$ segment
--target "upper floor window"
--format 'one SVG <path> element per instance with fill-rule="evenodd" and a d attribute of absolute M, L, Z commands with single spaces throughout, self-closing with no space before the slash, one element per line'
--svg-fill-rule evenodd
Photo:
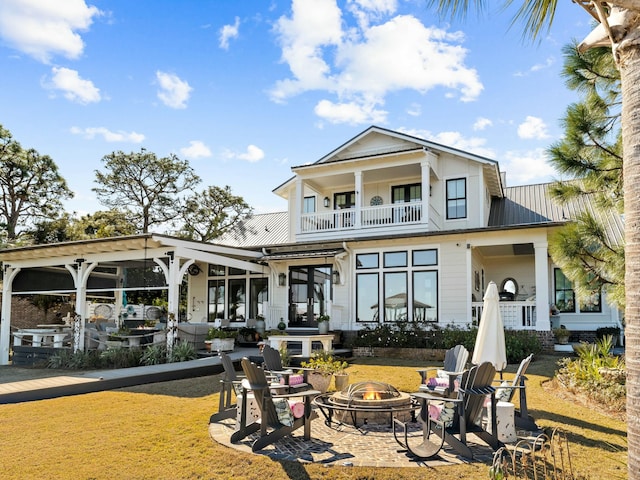
<path fill-rule="evenodd" d="M 304 197 L 303 209 L 303 213 L 312 213 L 316 212 L 316 197 L 314 196 L 310 196 L 308 197 Z"/>
<path fill-rule="evenodd" d="M 411 184 L 407 185 L 393 186 L 392 189 L 392 195 L 393 203 L 407 203 L 421 201 L 421 184 Z"/>
<path fill-rule="evenodd" d="M 334 194 L 334 205 L 336 209 L 342 209 L 351 208 L 355 206 L 355 190 L 350 192 L 346 192 L 338 193 Z"/>
<path fill-rule="evenodd" d="M 462 178 L 460 179 L 455 179 L 447 180 L 446 185 L 446 195 L 447 203 L 446 207 L 447 215 L 447 219 L 455 219 L 466 218 L 467 212 L 466 179 Z"/>

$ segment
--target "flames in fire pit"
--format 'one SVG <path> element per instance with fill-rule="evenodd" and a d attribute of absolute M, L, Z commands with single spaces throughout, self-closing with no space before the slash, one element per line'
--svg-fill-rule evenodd
<path fill-rule="evenodd" d="M 399 391 L 394 387 L 386 383 L 371 381 L 350 384 L 347 389 L 333 394 L 328 399 L 331 404 L 348 407 L 348 413 L 344 412 L 341 419 L 343 423 L 354 423 L 359 420 L 363 423 L 390 423 L 390 413 L 395 412 L 401 417 L 409 412 L 403 408 L 411 405 L 411 398 L 409 394 Z"/>

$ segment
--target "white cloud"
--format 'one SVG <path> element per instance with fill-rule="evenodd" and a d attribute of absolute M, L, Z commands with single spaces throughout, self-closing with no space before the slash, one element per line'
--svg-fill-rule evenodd
<path fill-rule="evenodd" d="M 70 130 L 72 134 L 84 136 L 87 139 L 93 139 L 97 136 L 101 136 L 106 142 L 119 142 L 140 143 L 145 140 L 145 135 L 135 132 L 128 132 L 120 131 L 114 132 L 104 127 L 87 127 L 89 128 L 72 127 Z"/>
<path fill-rule="evenodd" d="M 53 91 L 57 90 L 61 91 L 64 97 L 68 100 L 82 104 L 95 103 L 101 101 L 101 96 L 100 91 L 90 80 L 82 79 L 76 70 L 60 67 L 53 67 L 51 79 L 43 82 L 43 87 Z"/>
<path fill-rule="evenodd" d="M 373 105 L 364 105 L 357 102 L 339 103 L 334 103 L 328 100 L 321 100 L 314 109 L 315 114 L 333 124 L 344 123 L 354 124 L 371 123 L 375 124 L 386 122 L 387 111 L 373 109 Z"/>
<path fill-rule="evenodd" d="M 220 29 L 219 44 L 220 48 L 228 51 L 229 45 L 229 40 L 234 39 L 238 37 L 240 21 L 239 17 L 235 17 L 235 23 L 232 25 L 225 25 Z"/>
<path fill-rule="evenodd" d="M 420 116 L 422 113 L 422 107 L 420 104 L 416 103 L 412 103 L 407 109 L 406 111 L 408 115 L 415 116 Z"/>
<path fill-rule="evenodd" d="M 540 148 L 522 152 L 518 151 L 508 151 L 500 161 L 500 166 L 502 171 L 506 172 L 507 182 L 509 186 L 528 184 L 545 183 L 551 181 L 556 172 L 550 165 L 545 149 Z"/>
<path fill-rule="evenodd" d="M 257 162 L 263 159 L 265 155 L 263 150 L 258 147 L 254 145 L 250 144 L 245 152 L 234 152 L 230 150 L 223 151 L 223 156 L 227 159 L 235 159 L 247 161 L 251 163 Z"/>
<path fill-rule="evenodd" d="M 526 72 L 519 71 L 514 74 L 514 76 L 519 77 L 524 77 L 529 75 L 529 73 L 535 72 L 549 68 L 555 64 L 555 58 L 552 56 L 547 58 L 544 62 L 532 65 Z"/>
<path fill-rule="evenodd" d="M 496 154 L 493 149 L 486 147 L 486 139 L 478 137 L 474 137 L 466 138 L 459 132 L 452 131 L 435 133 L 425 130 L 400 128 L 399 130 L 406 134 L 432 141 L 439 144 L 471 153 L 491 159 L 496 159 Z"/>
<path fill-rule="evenodd" d="M 186 103 L 189 99 L 192 88 L 187 82 L 181 79 L 176 75 L 160 71 L 156 71 L 156 75 L 160 88 L 157 93 L 158 97 L 166 106 L 177 109 L 181 109 L 186 108 Z"/>
<path fill-rule="evenodd" d="M 493 125 L 493 122 L 489 119 L 482 117 L 478 117 L 473 125 L 473 130 L 479 131 L 484 130 L 484 129 Z"/>
<path fill-rule="evenodd" d="M 523 139 L 545 139 L 550 137 L 547 131 L 547 126 L 541 118 L 532 116 L 527 116 L 524 122 L 519 125 L 517 131 L 519 137 Z"/>
<path fill-rule="evenodd" d="M 189 147 L 184 147 L 180 149 L 180 153 L 185 157 L 189 159 L 205 158 L 213 156 L 208 146 L 201 141 L 194 140 L 190 142 Z"/>
<path fill-rule="evenodd" d="M 415 90 L 423 94 L 437 87 L 443 87 L 446 94 L 454 94 L 465 102 L 477 99 L 483 88 L 476 71 L 464 64 L 467 51 L 461 45 L 464 38 L 461 33 L 425 26 L 414 16 L 400 15 L 390 18 L 397 8 L 396 1 L 372 0 L 352 1 L 346 14 L 355 15 L 359 26 L 345 31 L 343 13 L 337 6 L 335 0 L 319 0 L 311 4 L 302 0 L 293 0 L 291 17 L 280 17 L 275 28 L 282 51 L 282 59 L 290 68 L 291 76 L 277 82 L 270 93 L 273 101 L 280 102 L 307 91 L 319 90 L 334 94 L 336 98 L 316 107 L 316 114 L 329 110 L 330 120 L 348 123 L 366 123 L 371 120 L 362 112 L 376 112 L 389 93 L 405 89 Z M 335 108 L 318 108 L 337 105 L 349 107 L 355 116 L 335 115 Z"/>
<path fill-rule="evenodd" d="M 65 0 L 61 2 L 26 0 L 1 0 L 0 5 L 0 36 L 10 45 L 17 50 L 23 52 L 41 62 L 48 64 L 53 55 L 61 55 L 70 59 L 76 59 L 83 53 L 84 43 L 77 31 L 86 31 L 93 22 L 93 18 L 103 13 L 96 7 L 87 5 L 84 0 Z"/>

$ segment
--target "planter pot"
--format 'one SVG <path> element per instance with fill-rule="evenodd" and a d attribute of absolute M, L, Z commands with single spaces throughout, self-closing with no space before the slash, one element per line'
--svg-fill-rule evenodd
<path fill-rule="evenodd" d="M 309 372 L 308 377 L 308 383 L 312 386 L 314 390 L 318 390 L 322 393 L 326 393 L 329 387 L 331 381 L 332 375 L 324 373 L 316 372 Z"/>
<path fill-rule="evenodd" d="M 569 337 L 567 336 L 561 336 L 563 337 L 558 337 L 557 340 L 560 345 L 567 345 L 568 343 Z"/>
<path fill-rule="evenodd" d="M 211 345 L 210 347 L 211 351 L 233 351 L 234 347 L 235 340 L 233 338 L 219 339 L 211 339 Z"/>
<path fill-rule="evenodd" d="M 349 383 L 349 374 L 334 374 L 334 378 L 336 391 L 342 391 L 346 389 L 348 387 Z"/>
<path fill-rule="evenodd" d="M 329 322 L 327 321 L 323 321 L 318 323 L 318 328 L 319 334 L 328 334 L 329 330 Z"/>

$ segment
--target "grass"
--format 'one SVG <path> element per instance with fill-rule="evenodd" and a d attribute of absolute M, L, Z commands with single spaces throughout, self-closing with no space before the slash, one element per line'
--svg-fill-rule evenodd
<path fill-rule="evenodd" d="M 243 453 L 216 444 L 209 438 L 207 425 L 210 414 L 216 411 L 218 402 L 218 375 L 13 405 L 0 405 L 0 421 L 3 437 L 0 447 L 4 479 L 258 479 L 306 479 L 351 480 L 421 479 L 427 476 L 440 480 L 488 478 L 488 466 L 480 463 L 441 467 L 431 472 L 422 468 L 394 469 L 390 468 L 334 467 L 272 460 L 262 456 Z M 556 356 L 541 356 L 528 368 L 528 406 L 541 427 L 560 426 L 568 432 L 574 471 L 592 479 L 607 478 L 626 478 L 626 427 L 622 420 L 605 415 L 592 405 L 584 405 L 555 394 L 548 381 L 554 375 Z M 419 378 L 414 369 L 426 365 L 405 360 L 367 358 L 351 364 L 352 381 L 373 379 L 387 381 L 403 391 L 417 391 Z M 517 366 L 510 366 L 511 376 Z"/>

